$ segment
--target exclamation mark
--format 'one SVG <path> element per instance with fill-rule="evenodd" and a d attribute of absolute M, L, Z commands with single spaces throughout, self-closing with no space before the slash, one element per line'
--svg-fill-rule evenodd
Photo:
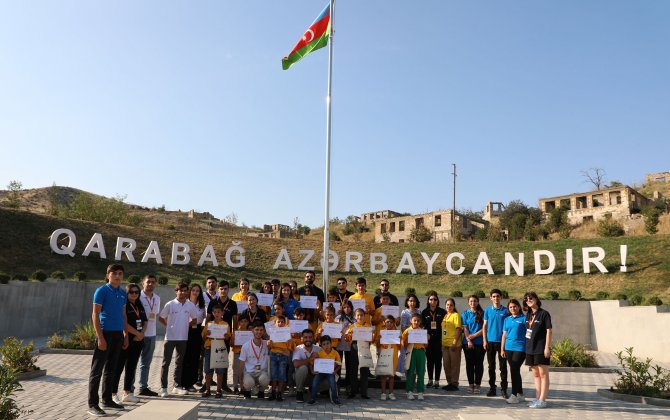
<path fill-rule="evenodd" d="M 620 254 L 621 264 L 620 271 L 623 272 L 627 272 L 626 259 L 627 261 L 627 245 L 620 245 Z"/>

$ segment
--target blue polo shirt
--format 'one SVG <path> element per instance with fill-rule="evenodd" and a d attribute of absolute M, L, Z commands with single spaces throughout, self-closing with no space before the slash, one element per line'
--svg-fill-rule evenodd
<path fill-rule="evenodd" d="M 479 331 L 483 328 L 483 320 L 478 323 L 476 321 L 476 314 L 469 309 L 461 313 L 462 326 L 467 328 L 470 334 L 473 334 Z M 483 338 L 484 337 L 480 336 L 472 340 L 473 345 L 483 345 Z M 467 340 L 464 334 L 462 342 L 464 346 L 467 346 Z"/>
<path fill-rule="evenodd" d="M 124 307 L 127 301 L 127 297 L 126 293 L 121 287 L 115 288 L 108 283 L 96 289 L 93 299 L 93 303 L 102 306 L 99 317 L 102 330 L 107 332 L 124 331 Z"/>
<path fill-rule="evenodd" d="M 503 323 L 505 318 L 509 316 L 508 308 L 502 305 L 497 309 L 492 305 L 484 310 L 484 315 L 483 319 L 487 322 L 487 330 L 486 337 L 488 342 L 502 342 Z"/>
<path fill-rule="evenodd" d="M 506 334 L 505 346 L 504 351 L 510 351 L 525 352 L 526 348 L 526 341 L 525 337 L 526 331 L 526 316 L 520 313 L 519 315 L 506 317 L 503 324 L 503 329 Z"/>

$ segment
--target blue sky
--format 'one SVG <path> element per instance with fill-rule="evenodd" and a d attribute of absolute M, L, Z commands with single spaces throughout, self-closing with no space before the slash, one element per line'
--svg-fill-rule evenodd
<path fill-rule="evenodd" d="M 670 1 L 453 1 L 337 0 L 335 17 L 331 215 L 342 217 L 382 208 L 415 213 L 452 206 L 451 162 L 458 164 L 457 207 L 481 210 L 486 202 L 519 199 L 536 206 L 538 198 L 588 190 L 579 170 L 604 167 L 608 179 L 640 184 L 647 172 L 670 171 Z M 281 61 L 325 5 L 327 0 L 113 1 L 3 1 L 0 6 L 0 187 L 16 178 L 27 188 L 66 185 L 106 195 L 127 194 L 127 201 L 148 206 L 209 211 L 221 218 L 234 211 L 245 224 L 291 223 L 295 216 L 310 227 L 323 223 L 327 49 L 313 53 L 287 71 L 281 71 Z"/>

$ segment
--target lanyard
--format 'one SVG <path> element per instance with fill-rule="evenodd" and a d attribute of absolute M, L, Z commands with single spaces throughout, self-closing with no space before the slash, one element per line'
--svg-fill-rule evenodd
<path fill-rule="evenodd" d="M 250 323 L 250 324 L 254 324 L 253 323 L 256 318 L 258 314 L 258 311 L 255 312 L 253 318 L 251 316 L 251 311 L 248 311 L 248 316 Z"/>
<path fill-rule="evenodd" d="M 531 329 L 532 329 L 534 321 L 537 315 L 537 312 L 535 312 L 532 316 L 529 323 L 528 328 Z"/>
<path fill-rule="evenodd" d="M 263 350 L 263 342 L 261 339 L 261 344 L 259 348 L 259 354 L 256 353 L 255 347 L 253 341 L 254 340 L 250 341 L 251 347 L 255 357 L 256 358 L 258 363 L 260 363 L 260 357 L 262 356 Z"/>
<path fill-rule="evenodd" d="M 435 313 L 434 311 L 430 311 L 429 309 L 429 313 L 433 321 L 435 321 Z"/>
<path fill-rule="evenodd" d="M 150 308 L 150 313 L 153 313 L 153 309 L 155 305 L 155 301 L 154 299 L 155 297 L 152 293 L 151 301 L 146 295 L 145 293 L 145 297 Z"/>
<path fill-rule="evenodd" d="M 343 294 L 338 292 L 338 298 L 341 304 L 341 306 L 343 306 L 347 300 L 348 300 L 346 290 Z M 341 297 L 344 296 L 344 298 Z"/>
<path fill-rule="evenodd" d="M 131 302 L 129 302 L 131 308 L 135 314 L 137 318 L 137 320 L 140 320 L 140 313 L 139 308 L 137 308 L 135 304 Z"/>

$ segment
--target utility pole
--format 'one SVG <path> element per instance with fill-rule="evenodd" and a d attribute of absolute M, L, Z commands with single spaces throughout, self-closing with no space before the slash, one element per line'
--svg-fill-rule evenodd
<path fill-rule="evenodd" d="M 456 239 L 455 221 L 456 201 L 456 164 L 452 162 L 453 170 L 452 174 L 453 176 L 453 204 L 451 217 L 451 221 L 452 239 L 455 243 Z"/>

